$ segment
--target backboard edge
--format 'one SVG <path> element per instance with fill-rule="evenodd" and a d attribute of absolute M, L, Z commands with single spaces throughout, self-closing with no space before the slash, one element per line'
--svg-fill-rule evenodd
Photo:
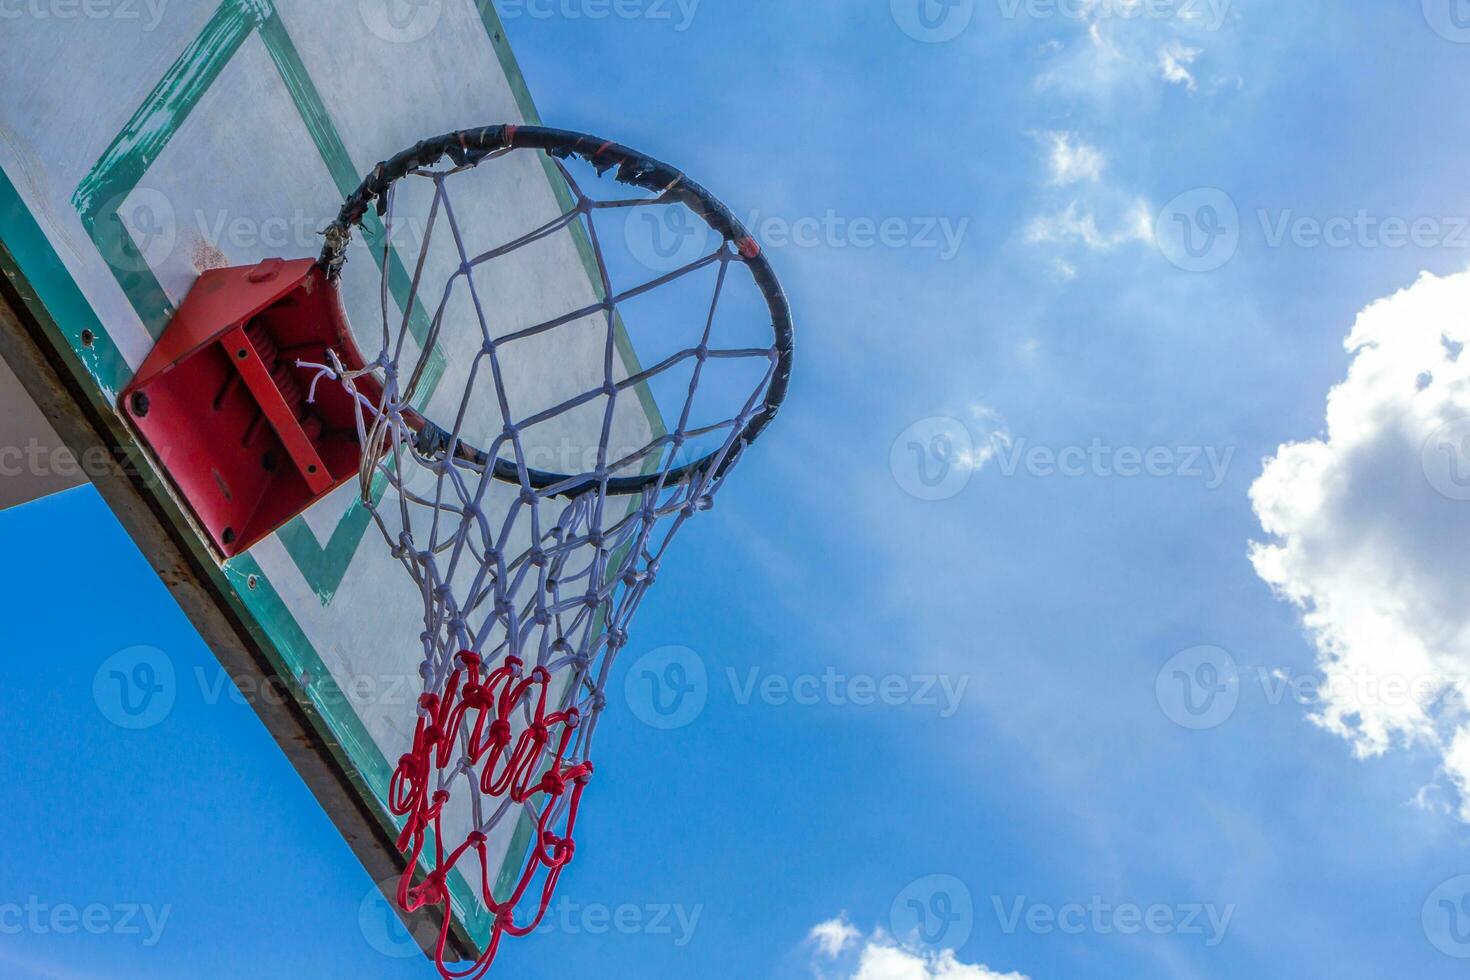
<path fill-rule="evenodd" d="M 233 614 L 227 578 L 209 557 L 199 555 L 166 515 L 176 507 L 157 475 L 153 489 L 137 470 L 152 464 L 139 458 L 119 420 L 100 408 L 86 390 L 76 383 L 66 361 L 71 352 L 56 344 L 32 305 L 24 300 L 29 290 L 12 256 L 0 241 L 0 354 L 77 460 L 107 460 L 90 475 L 97 490 L 232 680 L 249 690 L 265 690 L 263 684 L 293 692 L 293 698 L 249 698 L 254 711 L 374 881 L 392 888 L 406 865 L 392 835 L 356 792 L 350 775 L 296 698 L 296 685 L 271 667 L 270 658 L 242 619 Z M 428 957 L 442 925 L 438 916 L 426 911 L 406 918 L 391 893 L 383 893 Z M 449 932 L 454 953 L 465 960 L 477 958 L 476 945 L 456 921 Z M 123 459 L 136 460 L 131 467 L 117 463 Z"/>

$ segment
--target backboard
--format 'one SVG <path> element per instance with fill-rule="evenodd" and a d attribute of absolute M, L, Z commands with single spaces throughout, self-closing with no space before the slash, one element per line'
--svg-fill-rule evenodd
<path fill-rule="evenodd" d="M 104 447 L 116 463 L 93 480 L 237 682 L 278 681 L 291 696 L 255 708 L 376 881 L 391 879 L 402 866 L 385 797 L 394 765 L 412 737 L 423 608 L 393 599 L 407 584 L 350 482 L 244 554 L 226 561 L 213 551 L 116 409 L 121 392 L 203 270 L 316 255 L 320 233 L 373 164 L 427 135 L 486 124 L 539 121 L 489 0 L 209 0 L 190 4 L 82 5 L 71 19 L 25 12 L 5 21 L 0 42 L 0 352 L 75 452 Z M 597 294 L 585 245 L 574 228 L 544 243 L 532 269 L 508 279 L 498 302 L 585 307 Z M 565 210 L 568 198 L 557 172 L 543 157 L 525 153 L 505 179 L 514 193 L 483 198 L 481 224 L 531 228 Z M 390 238 L 386 277 L 365 244 L 343 274 L 343 301 L 357 330 L 379 317 L 380 289 L 402 296 L 417 257 L 412 239 Z M 471 959 L 491 928 L 473 887 L 453 882 L 457 951 Z M 663 425 L 651 397 L 640 397 L 617 419 L 635 445 Z M 526 850 L 531 827 L 522 820 L 490 842 L 511 875 Z M 558 364 L 549 348 L 519 366 L 528 384 L 552 384 Z M 424 398 L 456 370 L 454 359 L 430 351 Z M 638 370 L 631 342 L 618 350 L 629 376 Z M 396 221 L 412 226 L 415 202 L 403 200 Z M 363 229 L 369 245 L 382 246 L 381 224 Z M 414 930 L 423 943 L 435 930 Z"/>

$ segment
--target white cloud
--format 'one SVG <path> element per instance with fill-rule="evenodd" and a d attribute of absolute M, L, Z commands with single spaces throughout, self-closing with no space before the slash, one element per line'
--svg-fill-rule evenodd
<path fill-rule="evenodd" d="M 1158 62 L 1160 71 L 1164 79 L 1172 84 L 1182 84 L 1192 93 L 1197 87 L 1195 78 L 1188 69 L 1202 53 L 1201 49 L 1189 47 L 1178 41 L 1171 41 L 1159 51 Z"/>
<path fill-rule="evenodd" d="M 835 958 L 861 938 L 861 933 L 857 928 L 847 921 L 845 915 L 820 923 L 811 930 L 808 937 L 816 943 L 821 953 L 829 958 Z"/>
<path fill-rule="evenodd" d="M 1115 220 L 1108 222 L 1107 231 L 1102 228 L 1092 207 L 1078 200 L 1071 201 L 1060 213 L 1034 218 L 1026 228 L 1025 240 L 1032 244 L 1080 244 L 1095 250 L 1109 250 L 1130 242 L 1151 242 L 1153 238 L 1153 217 L 1147 203 L 1141 199 L 1135 199 Z"/>
<path fill-rule="evenodd" d="M 866 938 L 844 915 L 820 924 L 811 931 L 809 940 L 816 944 L 818 957 L 812 962 L 812 975 L 823 980 L 1030 980 L 1020 973 L 998 973 L 983 965 L 961 962 L 952 950 L 930 953 L 904 947 L 879 929 Z"/>
<path fill-rule="evenodd" d="M 1460 818 L 1470 824 L 1470 726 L 1461 726 L 1445 754 L 1445 768 L 1459 793 L 1460 802 L 1459 809 Z"/>
<path fill-rule="evenodd" d="M 1009 448 L 1012 442 L 1008 427 L 1003 417 L 995 410 L 983 404 L 975 403 L 969 409 L 974 428 L 981 435 L 970 450 L 958 449 L 951 465 L 977 472 L 993 459 L 1001 447 Z"/>
<path fill-rule="evenodd" d="M 1440 752 L 1445 772 L 1460 794 L 1460 815 L 1470 823 L 1470 719 L 1464 697 L 1470 675 L 1470 605 L 1464 602 L 1464 568 L 1470 548 L 1470 420 L 1470 356 L 1461 356 L 1470 336 L 1470 272 L 1444 278 L 1426 274 L 1410 288 L 1371 305 L 1360 314 L 1345 344 L 1354 357 L 1346 379 L 1328 394 L 1325 433 L 1318 439 L 1281 446 L 1251 490 L 1254 508 L 1272 542 L 1253 544 L 1250 555 L 1259 575 L 1301 609 L 1324 675 L 1323 702 L 1313 721 L 1350 742 L 1359 757 L 1378 756 L 1401 744 L 1427 745 Z"/>
<path fill-rule="evenodd" d="M 1073 43 L 1045 45 L 1036 51 L 1043 64 L 1033 83 L 1038 90 L 1087 101 L 1111 102 L 1121 97 L 1151 99 L 1160 79 L 1194 90 L 1198 80 L 1189 66 L 1203 53 L 1203 45 L 1209 45 L 1212 55 L 1229 63 L 1234 46 L 1229 35 L 1219 30 L 1236 17 L 1232 0 L 1203 0 L 1187 3 L 1175 2 L 1170 10 L 1162 10 L 1141 0 L 1081 0 L 1067 20 L 1086 32 Z"/>
<path fill-rule="evenodd" d="M 1075 133 L 1059 132 L 1044 133 L 1042 138 L 1049 146 L 1048 163 L 1050 172 L 1049 181 L 1054 184 L 1067 185 L 1081 181 L 1096 182 L 1099 178 L 1105 163 L 1104 155 L 1096 148 L 1085 143 Z"/>

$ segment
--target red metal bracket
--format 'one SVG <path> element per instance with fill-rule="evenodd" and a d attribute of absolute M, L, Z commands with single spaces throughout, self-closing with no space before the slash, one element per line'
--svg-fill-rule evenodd
<path fill-rule="evenodd" d="M 314 261 L 271 259 L 258 265 L 203 272 L 156 345 L 120 397 L 119 408 L 143 439 L 220 552 L 228 558 L 249 548 L 356 474 L 361 460 L 354 404 L 339 384 L 320 383 L 313 404 L 305 401 L 315 373 L 296 362 L 326 363 L 326 350 L 333 349 L 349 370 L 362 368 L 336 291 Z M 358 385 L 369 398 L 376 395 L 370 377 Z"/>

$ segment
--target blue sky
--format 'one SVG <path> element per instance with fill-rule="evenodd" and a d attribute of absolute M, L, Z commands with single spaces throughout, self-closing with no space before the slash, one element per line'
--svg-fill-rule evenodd
<path fill-rule="evenodd" d="M 1339 4 L 1238 0 L 1144 4 L 921 0 L 852 0 L 630 3 L 634 16 L 593 18 L 588 0 L 529 1 L 501 10 L 544 120 L 607 135 L 679 163 L 754 221 L 786 283 L 799 322 L 798 372 L 786 411 L 709 513 L 685 531 L 639 617 L 599 735 L 599 770 L 550 934 L 506 944 L 497 975 L 778 978 L 1463 977 L 1470 946 L 1470 746 L 1461 679 L 1470 674 L 1470 630 L 1459 598 L 1470 528 L 1456 457 L 1439 470 L 1430 448 L 1466 449 L 1456 422 L 1470 415 L 1465 365 L 1470 127 L 1445 112 L 1470 70 L 1470 39 L 1445 2 Z M 94 492 L 84 489 L 1 514 L 8 645 L 0 703 L 6 843 L 0 905 L 142 906 L 138 929 L 0 931 L 0 972 L 20 977 L 433 976 L 433 968 L 372 935 L 371 882 L 248 707 L 229 697 L 180 697 L 162 724 L 128 732 L 98 712 L 92 679 L 108 656 L 140 644 L 161 649 L 179 677 L 219 678 L 211 656 Z M 656 726 L 638 680 L 645 656 L 680 658 L 707 678 L 679 728 Z M 1384 692 L 1395 677 L 1430 692 L 1413 705 Z M 887 245 L 868 242 L 859 222 L 892 223 Z"/>

